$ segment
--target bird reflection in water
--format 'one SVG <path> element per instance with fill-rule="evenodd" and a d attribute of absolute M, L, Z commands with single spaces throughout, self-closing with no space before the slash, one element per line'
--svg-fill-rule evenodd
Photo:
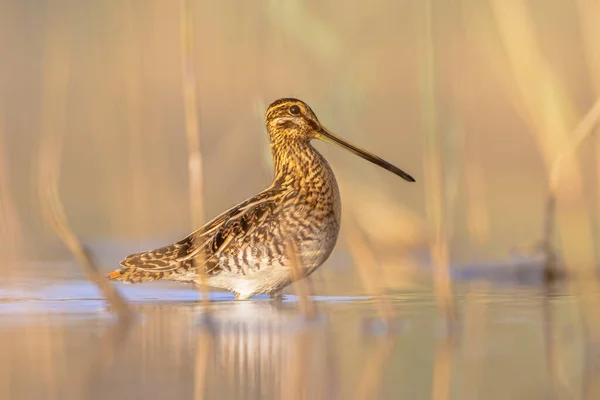
<path fill-rule="evenodd" d="M 298 398 L 323 399 L 335 397 L 336 389 L 335 368 L 329 326 L 324 319 L 307 320 L 296 310 L 298 305 L 275 304 L 258 302 L 243 302 L 223 307 L 216 307 L 210 317 L 201 323 L 201 338 L 208 339 L 206 333 L 209 332 L 212 345 L 206 372 L 206 394 L 209 399 L 218 396 L 222 398 L 282 398 L 291 399 Z"/>
<path fill-rule="evenodd" d="M 102 393 L 103 398 L 114 395 L 127 396 L 132 395 L 131 390 L 136 390 L 136 396 L 148 396 L 152 398 L 241 399 L 301 399 L 322 399 L 339 398 L 338 374 L 330 321 L 321 315 L 309 320 L 299 311 L 296 302 L 264 302 L 260 299 L 252 302 L 213 301 L 210 314 L 206 314 L 199 303 L 184 303 L 138 304 L 133 308 L 138 317 L 115 348 L 101 350 L 102 355 L 115 354 L 111 365 L 90 371 L 91 383 L 87 393 Z"/>

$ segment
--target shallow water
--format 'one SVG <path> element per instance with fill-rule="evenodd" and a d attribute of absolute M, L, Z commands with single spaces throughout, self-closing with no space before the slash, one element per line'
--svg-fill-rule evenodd
<path fill-rule="evenodd" d="M 459 322 L 448 329 L 440 317 L 431 287 L 394 292 L 387 298 L 397 316 L 388 326 L 377 317 L 378 303 L 368 296 L 314 296 L 319 315 L 310 321 L 300 313 L 296 296 L 287 295 L 281 303 L 264 298 L 235 303 L 229 293 L 211 292 L 212 311 L 208 317 L 198 299 L 198 292 L 186 286 L 165 284 L 119 285 L 120 292 L 128 299 L 137 317 L 125 327 L 107 311 L 107 305 L 94 286 L 83 280 L 25 277 L 0 285 L 0 399 L 101 399 L 105 398 L 182 399 L 197 398 L 220 399 L 260 399 L 283 398 L 334 399 L 364 398 L 411 399 L 448 398 L 457 399 L 508 399 L 582 398 L 592 389 L 586 376 L 593 349 L 583 335 L 576 299 L 561 288 L 546 289 L 535 285 L 494 286 L 493 282 L 464 282 L 456 284 Z"/>

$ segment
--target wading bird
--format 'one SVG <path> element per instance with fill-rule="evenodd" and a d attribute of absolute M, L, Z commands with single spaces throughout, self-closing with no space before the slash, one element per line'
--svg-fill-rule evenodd
<path fill-rule="evenodd" d="M 329 162 L 309 144 L 313 138 L 336 144 L 410 182 L 415 182 L 410 175 L 380 158 L 341 139 L 325 128 L 308 105 L 298 99 L 284 98 L 273 102 L 267 109 L 265 118 L 275 170 L 273 182 L 262 192 L 228 210 L 185 238 L 171 245 L 154 250 L 132 254 L 121 261 L 121 268 L 109 274 L 108 279 L 134 283 L 163 279 L 205 285 L 228 290 L 235 293 L 235 299 L 248 299 L 255 295 L 266 294 L 277 297 L 282 289 L 298 278 L 308 276 L 326 261 L 336 244 L 340 227 L 341 202 L 338 186 Z M 296 263 L 300 274 L 295 274 L 291 263 Z"/>

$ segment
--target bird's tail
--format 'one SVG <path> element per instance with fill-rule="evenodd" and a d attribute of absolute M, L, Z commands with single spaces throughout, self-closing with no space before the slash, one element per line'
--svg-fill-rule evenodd
<path fill-rule="evenodd" d="M 138 283 L 164 279 L 168 280 L 181 275 L 194 266 L 194 249 L 191 245 L 192 238 L 194 237 L 190 236 L 174 244 L 149 251 L 135 253 L 128 256 L 120 263 L 120 268 L 107 275 L 108 279 L 122 281 L 125 283 Z"/>

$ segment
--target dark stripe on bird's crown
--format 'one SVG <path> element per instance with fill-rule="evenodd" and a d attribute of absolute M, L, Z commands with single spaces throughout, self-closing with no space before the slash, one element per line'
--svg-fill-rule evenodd
<path fill-rule="evenodd" d="M 290 107 L 295 104 L 302 103 L 300 100 L 292 98 L 285 98 L 274 101 L 269 107 L 268 106 L 265 117 L 265 121 L 269 121 L 273 119 L 277 115 L 278 115 L 281 110 L 286 110 Z"/>
<path fill-rule="evenodd" d="M 267 109 L 265 117 L 265 122 L 272 120 L 276 116 L 277 116 L 280 110 L 287 109 L 293 105 L 297 104 L 301 105 L 303 109 L 307 111 L 307 113 L 313 117 L 318 120 L 315 114 L 308 104 L 307 104 L 301 100 L 294 98 L 281 98 L 271 103 Z"/>
<path fill-rule="evenodd" d="M 300 100 L 295 98 L 281 98 L 271 103 L 267 109 L 269 110 L 270 109 L 278 106 L 285 103 L 292 103 L 296 104 L 299 103 L 303 104 L 305 103 Z"/>

